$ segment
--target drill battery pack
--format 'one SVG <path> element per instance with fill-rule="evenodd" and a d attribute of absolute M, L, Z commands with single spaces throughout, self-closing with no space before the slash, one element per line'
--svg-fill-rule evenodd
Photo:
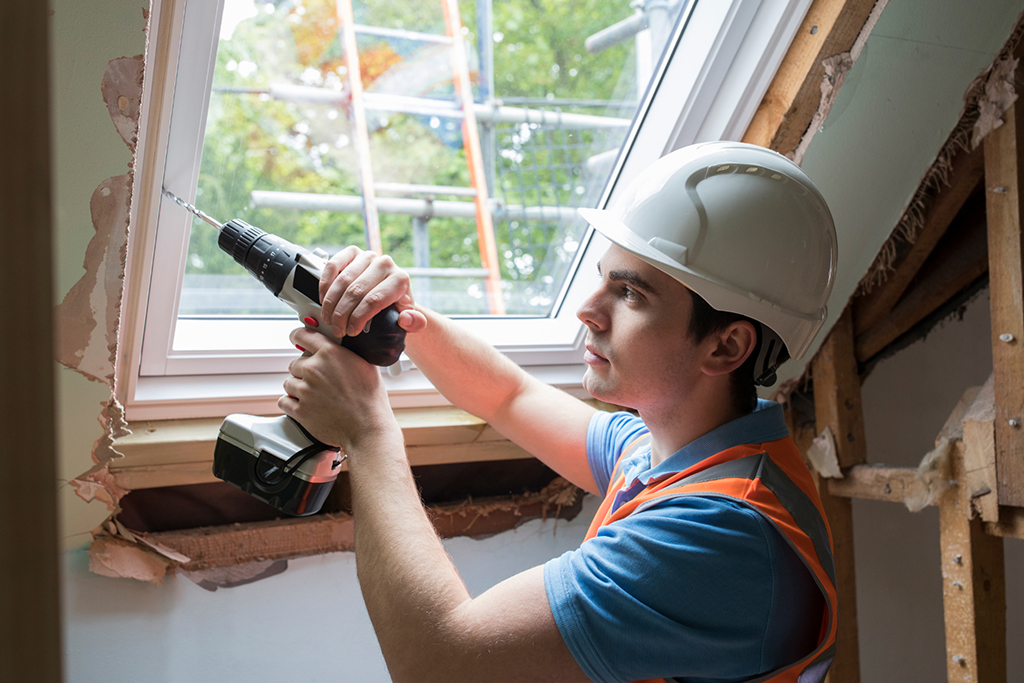
<path fill-rule="evenodd" d="M 303 516 L 318 512 L 326 499 L 341 469 L 342 458 L 338 449 L 319 442 L 291 418 L 267 418 L 238 414 L 226 417 L 220 428 L 215 448 L 213 472 L 215 476 L 266 503 L 290 515 Z"/>

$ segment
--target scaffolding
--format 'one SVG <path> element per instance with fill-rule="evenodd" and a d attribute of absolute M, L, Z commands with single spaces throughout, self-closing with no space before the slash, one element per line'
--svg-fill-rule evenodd
<path fill-rule="evenodd" d="M 473 97 L 469 59 L 457 0 L 441 0 L 446 35 L 356 24 L 350 0 L 337 0 L 338 35 L 346 68 L 347 90 L 277 82 L 262 90 L 234 90 L 294 103 L 332 105 L 346 109 L 350 115 L 359 195 L 253 191 L 249 199 L 255 208 L 334 211 L 363 214 L 367 248 L 382 252 L 379 214 L 397 214 L 411 216 L 414 281 L 419 298 L 430 306 L 431 282 L 436 279 L 469 278 L 485 283 L 485 311 L 471 301 L 445 306 L 458 312 L 506 313 L 506 299 L 519 311 L 545 299 L 542 285 L 517 292 L 502 283 L 502 277 L 513 280 L 531 280 L 543 267 L 545 283 L 560 282 L 573 259 L 571 249 L 582 237 L 584 226 L 575 209 L 593 201 L 595 184 L 602 184 L 631 123 L 631 118 L 562 111 L 562 106 L 578 110 L 592 107 L 632 109 L 636 103 L 595 100 L 524 98 L 510 104 L 495 97 L 492 0 L 476 0 L 476 17 L 478 41 L 477 98 Z M 470 183 L 467 187 L 406 183 L 375 183 L 370 155 L 371 117 L 390 114 L 425 116 L 459 123 Z M 447 99 L 363 91 L 358 35 L 366 35 L 450 46 L 454 97 Z M 441 268 L 431 266 L 429 224 L 434 217 L 475 219 L 481 267 Z M 650 4 L 651 8 L 639 8 L 624 30 L 621 26 L 599 41 L 599 50 L 646 29 L 648 16 L 674 4 Z M 649 76 L 651 58 L 637 59 L 638 79 Z M 656 48 L 648 41 L 637 38 L 637 46 L 653 54 Z"/>

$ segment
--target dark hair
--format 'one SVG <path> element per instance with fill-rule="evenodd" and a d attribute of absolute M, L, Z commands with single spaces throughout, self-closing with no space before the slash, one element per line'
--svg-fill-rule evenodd
<path fill-rule="evenodd" d="M 730 373 L 730 385 L 733 408 L 742 415 L 754 411 L 757 402 L 754 369 L 762 336 L 760 323 L 748 317 L 739 314 L 721 311 L 712 307 L 699 295 L 688 289 L 693 304 L 687 332 L 693 341 L 698 344 L 710 336 L 723 330 L 733 323 L 739 321 L 747 321 L 752 323 L 757 334 L 757 344 L 742 365 Z"/>

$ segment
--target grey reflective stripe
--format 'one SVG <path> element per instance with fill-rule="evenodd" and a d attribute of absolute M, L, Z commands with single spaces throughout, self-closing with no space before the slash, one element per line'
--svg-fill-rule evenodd
<path fill-rule="evenodd" d="M 728 461 L 711 467 L 674 483 L 672 489 L 689 485 L 730 478 L 759 479 L 775 496 L 813 543 L 819 561 L 834 586 L 836 582 L 834 564 L 830 548 L 827 527 L 813 502 L 771 459 L 766 452 Z M 651 502 L 661 501 L 660 497 Z"/>

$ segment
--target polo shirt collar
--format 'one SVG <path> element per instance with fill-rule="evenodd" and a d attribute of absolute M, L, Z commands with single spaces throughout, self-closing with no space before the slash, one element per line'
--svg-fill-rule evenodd
<path fill-rule="evenodd" d="M 651 452 L 649 444 L 641 449 L 624 464 L 623 472 L 627 488 L 638 481 L 645 486 L 655 480 L 683 471 L 705 459 L 735 446 L 749 444 L 758 444 L 784 438 L 789 435 L 781 405 L 775 402 L 759 399 L 754 411 L 721 426 L 694 440 L 654 467 L 650 466 Z"/>

